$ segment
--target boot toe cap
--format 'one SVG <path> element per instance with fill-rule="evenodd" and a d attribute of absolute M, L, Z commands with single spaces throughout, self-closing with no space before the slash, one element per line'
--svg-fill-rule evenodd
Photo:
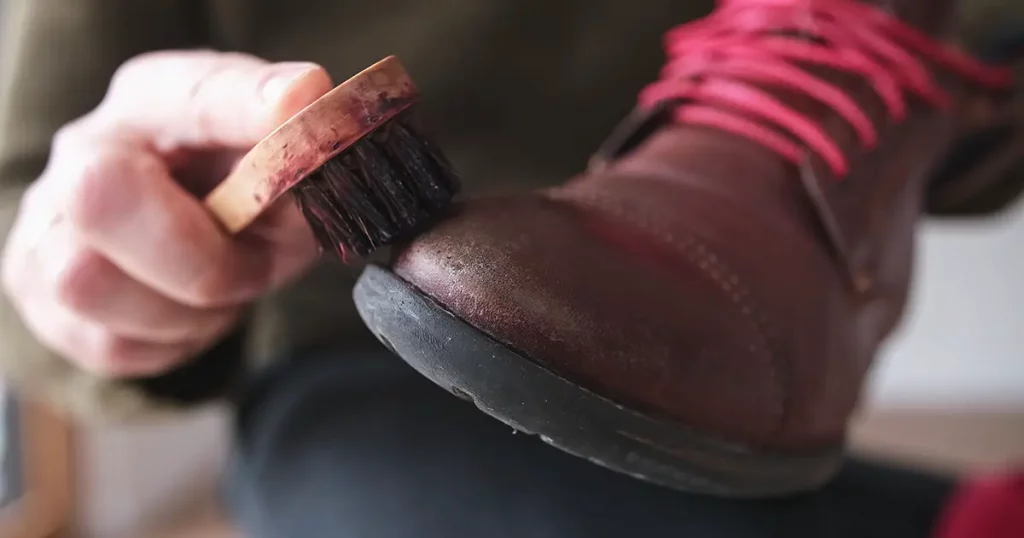
<path fill-rule="evenodd" d="M 672 248 L 661 249 L 607 216 L 565 200 L 536 195 L 476 201 L 459 207 L 452 216 L 397 253 L 392 271 L 460 319 L 532 361 L 593 392 L 648 415 L 668 419 L 742 441 L 759 441 L 768 438 L 781 420 L 782 397 L 776 361 L 763 338 L 747 321 L 743 306 L 728 293 L 728 276 L 715 274 Z"/>

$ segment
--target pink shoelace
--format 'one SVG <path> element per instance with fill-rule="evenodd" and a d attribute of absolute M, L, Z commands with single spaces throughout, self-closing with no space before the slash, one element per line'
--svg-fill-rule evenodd
<path fill-rule="evenodd" d="M 1010 69 L 986 66 L 963 53 L 942 44 L 878 8 L 852 0 L 719 0 L 719 7 L 706 18 L 674 28 L 665 37 L 668 60 L 658 81 L 646 87 L 640 95 L 640 106 L 647 108 L 665 101 L 681 101 L 673 113 L 677 123 L 705 125 L 745 137 L 763 145 L 798 165 L 810 150 L 822 158 L 838 178 L 846 175 L 850 166 L 838 144 L 819 125 L 756 85 L 794 90 L 826 104 L 853 127 L 864 149 L 870 149 L 877 143 L 878 131 L 860 105 L 839 88 L 810 73 L 799 64 L 822 66 L 866 77 L 894 120 L 900 121 L 907 116 L 906 94 L 911 94 L 938 108 L 948 108 L 951 98 L 931 76 L 923 59 L 987 87 L 1002 88 L 1013 84 Z M 795 39 L 795 32 L 811 39 Z"/>

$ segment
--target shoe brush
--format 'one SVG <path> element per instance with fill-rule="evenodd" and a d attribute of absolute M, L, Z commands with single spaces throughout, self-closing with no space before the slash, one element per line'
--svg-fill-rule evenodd
<path fill-rule="evenodd" d="M 294 198 L 322 248 L 336 252 L 344 261 L 352 254 L 363 258 L 378 248 L 407 238 L 429 224 L 448 207 L 460 188 L 460 182 L 452 167 L 424 131 L 414 111 L 420 95 L 398 58 L 387 57 L 342 83 L 286 121 L 246 154 L 223 182 L 206 196 L 204 203 L 231 234 L 244 229 L 286 192 Z"/>

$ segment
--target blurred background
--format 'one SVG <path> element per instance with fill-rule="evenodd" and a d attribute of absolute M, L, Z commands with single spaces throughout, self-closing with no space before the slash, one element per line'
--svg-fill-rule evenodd
<path fill-rule="evenodd" d="M 975 409 L 1024 409 L 1024 284 L 1019 280 L 1024 272 L 1024 210 L 1016 209 L 988 222 L 972 223 L 932 221 L 926 225 L 918 246 L 917 279 L 910 314 L 901 333 L 892 343 L 886 357 L 878 367 L 870 396 L 873 408 L 885 408 L 897 406 L 960 407 Z"/>
<path fill-rule="evenodd" d="M 1009 460 L 1024 458 L 1024 285 L 1019 278 L 1024 272 L 1024 208 L 1017 206 L 1007 213 L 989 221 L 966 223 L 955 221 L 933 221 L 926 224 L 918 242 L 917 278 L 907 319 L 875 367 L 861 419 L 858 439 L 865 450 L 876 450 L 917 463 L 953 468 L 994 466 Z"/>
<path fill-rule="evenodd" d="M 1024 207 L 1019 206 L 983 222 L 933 221 L 924 228 L 919 245 L 916 280 L 911 307 L 902 329 L 891 341 L 876 369 L 853 435 L 855 450 L 871 456 L 944 472 L 964 472 L 998 467 L 1008 462 L 1024 460 L 1024 282 Z M 96 428 L 76 432 L 73 448 L 73 528 L 76 536 L 95 538 L 225 537 L 234 535 L 216 502 L 218 478 L 230 449 L 227 410 L 210 408 L 192 416 L 160 425 Z M 9 427 L 2 436 L 17 435 Z"/>

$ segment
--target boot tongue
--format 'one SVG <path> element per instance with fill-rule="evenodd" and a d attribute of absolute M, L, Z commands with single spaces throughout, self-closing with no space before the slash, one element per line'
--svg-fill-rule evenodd
<path fill-rule="evenodd" d="M 880 217 L 917 204 L 904 194 L 917 191 L 933 161 L 952 136 L 952 125 L 940 114 L 929 111 L 948 107 L 953 98 L 931 75 L 930 62 L 986 85 L 1002 86 L 1008 79 L 1002 69 L 989 69 L 930 41 L 923 33 L 943 41 L 954 33 L 959 0 L 721 0 L 719 10 L 707 19 L 672 30 L 666 41 L 670 58 L 661 80 L 649 86 L 641 96 L 642 109 L 672 101 L 680 104 L 669 112 L 677 127 L 665 129 L 619 165 L 652 175 L 657 167 L 679 170 L 709 186 L 779 201 L 812 199 L 815 214 L 855 278 L 870 272 L 872 243 Z M 822 36 L 820 41 L 780 38 L 786 35 Z M 900 23 L 865 5 L 880 8 Z"/>

